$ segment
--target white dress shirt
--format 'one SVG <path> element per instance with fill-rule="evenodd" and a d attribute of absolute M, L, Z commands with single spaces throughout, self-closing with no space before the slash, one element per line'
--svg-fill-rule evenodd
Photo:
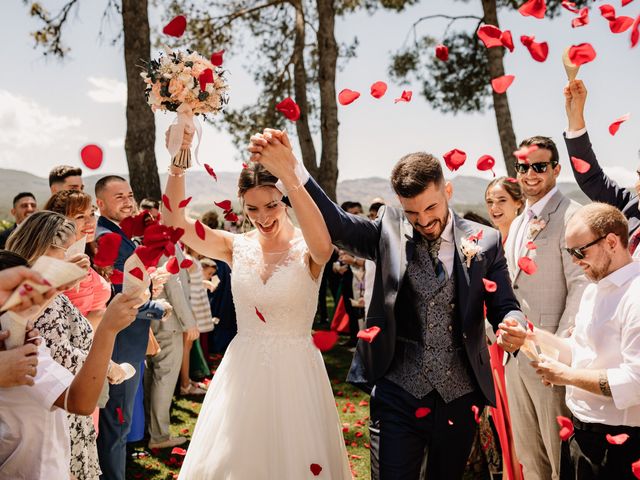
<path fill-rule="evenodd" d="M 600 396 L 572 386 L 566 386 L 566 399 L 567 405 L 576 417 L 583 422 L 613 425 L 640 426 L 640 261 L 634 261 L 610 274 L 596 284 L 591 284 L 585 289 L 575 321 L 575 330 L 571 338 L 572 356 L 572 367 L 578 369 L 600 370 L 606 369 L 612 397 Z"/>
<path fill-rule="evenodd" d="M 68 479 L 70 475 L 70 439 L 67 421 L 67 413 L 54 405 L 55 401 L 70 385 L 74 377 L 70 372 L 52 359 L 48 349 L 42 344 L 38 349 L 38 358 L 37 373 L 33 386 L 24 386 L 0 388 L 0 479 Z"/>
<path fill-rule="evenodd" d="M 522 214 L 524 218 L 517 232 L 515 247 L 517 256 L 528 239 L 529 222 L 535 217 L 539 217 L 549 201 L 558 191 L 558 187 L 554 186 L 547 194 L 535 203 L 531 205 L 527 199 L 524 210 Z"/>
<path fill-rule="evenodd" d="M 447 278 L 450 278 L 453 272 L 454 264 L 454 256 L 456 252 L 453 229 L 453 217 L 454 213 L 449 208 L 449 213 L 448 220 L 441 235 L 442 240 L 439 249 L 438 258 L 442 263 L 447 273 Z"/>

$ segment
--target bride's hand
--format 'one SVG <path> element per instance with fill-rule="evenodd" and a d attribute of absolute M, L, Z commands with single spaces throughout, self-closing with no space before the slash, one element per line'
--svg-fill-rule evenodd
<path fill-rule="evenodd" d="M 182 150 L 186 150 L 190 148 L 194 136 L 195 130 L 191 127 L 188 124 L 185 128 L 181 146 L 180 149 Z M 165 145 L 167 149 L 169 146 L 169 142 L 170 132 L 172 128 L 176 127 L 172 125 L 168 127 L 165 133 Z"/>
<path fill-rule="evenodd" d="M 297 161 L 291 149 L 286 133 L 277 131 L 265 131 L 265 134 L 257 134 L 251 137 L 251 143 L 248 150 L 253 154 L 251 159 L 255 162 L 260 163 L 272 174 L 282 180 L 285 185 L 290 181 L 296 183 L 295 169 Z"/>

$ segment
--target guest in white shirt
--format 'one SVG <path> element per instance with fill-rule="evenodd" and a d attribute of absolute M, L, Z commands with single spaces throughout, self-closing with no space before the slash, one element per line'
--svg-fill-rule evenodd
<path fill-rule="evenodd" d="M 574 435 L 562 446 L 561 479 L 616 479 L 633 478 L 631 465 L 640 455 L 640 262 L 633 260 L 628 248 L 628 223 L 624 215 L 615 207 L 602 203 L 592 203 L 580 209 L 571 219 L 566 230 L 567 250 L 592 283 L 585 290 L 576 317 L 574 334 L 568 339 L 558 338 L 540 329 L 533 335 L 538 343 L 556 348 L 560 352 L 558 360 L 546 357 L 539 363 L 533 362 L 544 385 L 566 385 L 566 402 L 574 417 Z M 619 445 L 615 443 L 616 439 L 625 441 Z"/>

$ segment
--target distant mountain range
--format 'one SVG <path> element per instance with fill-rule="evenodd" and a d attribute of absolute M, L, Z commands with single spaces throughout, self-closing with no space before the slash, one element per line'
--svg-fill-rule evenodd
<path fill-rule="evenodd" d="M 213 202 L 228 199 L 233 201 L 236 209 L 241 208 L 237 196 L 237 185 L 238 173 L 224 172 L 217 172 L 218 181 L 214 182 L 206 172 L 191 172 L 187 177 L 187 190 L 193 199 L 188 207 L 197 214 L 215 207 Z M 11 200 L 19 192 L 30 191 L 36 196 L 39 206 L 43 206 L 50 195 L 47 179 L 20 171 L 4 169 L 0 169 L 0 219 L 10 219 Z M 340 181 L 337 188 L 338 202 L 343 202 L 348 200 L 361 202 L 365 210 L 374 198 L 381 197 L 390 204 L 397 205 L 396 197 L 392 190 L 388 179 L 377 177 Z M 486 217 L 483 198 L 488 179 L 471 176 L 457 176 L 452 181 L 454 190 L 453 205 L 456 210 L 462 213 L 471 210 Z M 565 182 L 557 184 L 561 191 L 578 202 L 583 204 L 589 201 L 574 183 Z M 84 177 L 86 191 L 93 195 L 95 184 L 104 174 L 87 176 Z M 162 184 L 166 183 L 166 174 L 160 174 Z"/>

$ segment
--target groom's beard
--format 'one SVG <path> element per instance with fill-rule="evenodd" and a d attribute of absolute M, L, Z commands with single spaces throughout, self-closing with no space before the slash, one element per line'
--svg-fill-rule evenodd
<path fill-rule="evenodd" d="M 441 236 L 448 221 L 449 215 L 449 210 L 447 209 L 444 217 L 434 219 L 425 225 L 416 222 L 414 226 L 422 236 L 426 238 L 428 241 L 432 241 L 436 240 Z M 427 227 L 429 230 L 428 234 L 426 231 Z"/>

